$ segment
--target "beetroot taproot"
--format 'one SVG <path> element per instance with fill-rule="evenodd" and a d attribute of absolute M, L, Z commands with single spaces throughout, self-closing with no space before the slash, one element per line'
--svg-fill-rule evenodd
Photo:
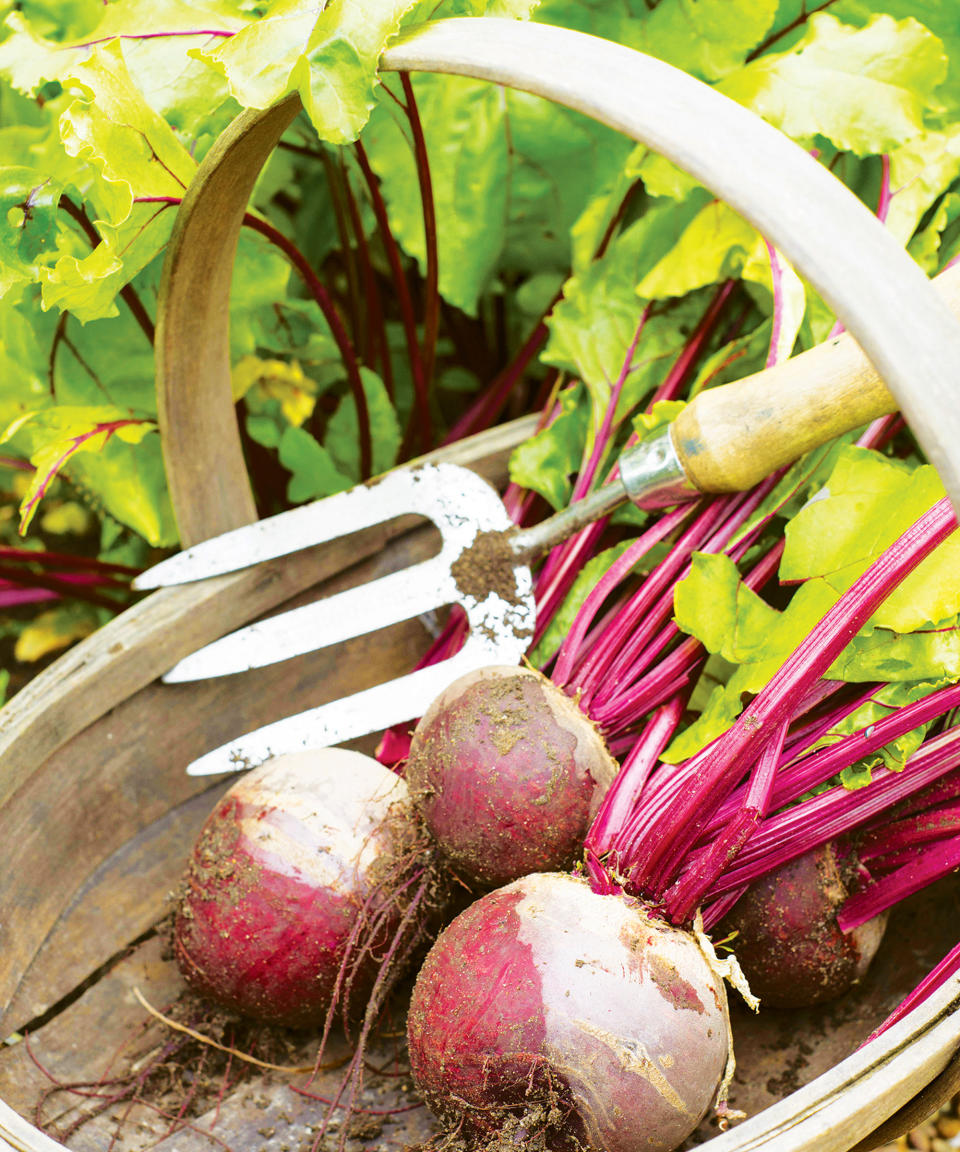
<path fill-rule="evenodd" d="M 530 875 L 480 898 L 446 927 L 430 951 L 414 986 L 407 1027 L 413 1079 L 431 1110 L 470 1142 L 508 1132 L 514 1143 L 559 1150 L 588 1149 L 597 1152 L 663 1152 L 676 1147 L 695 1128 L 715 1098 L 728 1059 L 728 1018 L 724 987 L 694 936 L 651 917 L 644 903 L 619 895 L 596 895 L 585 881 L 567 873 Z"/>
<path fill-rule="evenodd" d="M 184 978 L 197 992 L 220 1005 L 269 1022 L 305 1028 L 322 1022 L 338 996 L 345 1011 L 361 1014 L 399 927 L 411 887 L 410 880 L 425 852 L 403 780 L 368 756 L 338 748 L 282 755 L 243 776 L 225 793 L 201 830 L 182 884 L 174 928 L 175 954 Z"/>
<path fill-rule="evenodd" d="M 584 835 L 602 797 L 618 770 L 597 730 L 572 700 L 541 674 L 529 668 L 491 666 L 455 680 L 430 706 L 415 730 L 405 773 L 415 803 L 454 872 L 464 881 L 479 888 L 495 887 L 533 872 L 568 867 L 582 849 Z"/>
<path fill-rule="evenodd" d="M 854 858 L 830 841 L 772 871 L 753 884 L 717 928 L 716 936 L 737 932 L 731 944 L 752 992 L 767 1007 L 805 1007 L 839 998 L 865 974 L 882 940 L 886 923 L 885 913 L 844 934 L 837 923 L 837 913 L 850 893 L 856 870 Z"/>

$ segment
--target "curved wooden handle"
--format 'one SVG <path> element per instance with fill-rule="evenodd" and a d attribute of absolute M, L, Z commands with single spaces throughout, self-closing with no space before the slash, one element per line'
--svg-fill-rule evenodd
<path fill-rule="evenodd" d="M 229 301 L 236 247 L 243 218 L 259 172 L 302 105 L 295 96 L 270 109 L 243 113 L 221 134 L 202 163 L 181 204 L 165 260 L 157 317 L 156 360 L 159 418 L 168 483 L 183 547 L 254 521 L 257 515 L 240 443 L 231 385 L 229 343 Z"/>
<path fill-rule="evenodd" d="M 701 492 L 742 491 L 827 440 L 897 409 L 899 404 L 853 338 L 846 333 L 773 368 L 699 394 L 675 420 L 672 431 L 675 450 L 689 478 Z M 934 282 L 956 316 L 960 314 L 960 265 L 942 273 Z"/>

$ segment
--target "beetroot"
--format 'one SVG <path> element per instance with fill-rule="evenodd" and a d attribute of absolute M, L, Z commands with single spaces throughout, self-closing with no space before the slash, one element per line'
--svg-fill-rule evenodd
<path fill-rule="evenodd" d="M 175 954 L 185 979 L 199 994 L 243 1014 L 290 1026 L 310 1026 L 322 1022 L 336 999 L 346 1011 L 363 1012 L 386 953 L 396 950 L 398 928 L 425 853 L 404 782 L 370 757 L 337 748 L 282 755 L 240 778 L 222 798 L 200 832 L 184 878 L 175 921 Z"/>
<path fill-rule="evenodd" d="M 728 1019 L 724 987 L 693 936 L 649 916 L 645 904 L 619 895 L 596 895 L 585 881 L 566 873 L 530 875 L 479 899 L 451 923 L 434 944 L 417 978 L 409 1010 L 409 1052 L 413 1077 L 428 1106 L 448 1125 L 474 1141 L 502 1133 L 521 1146 L 528 1140 L 548 1149 L 590 1149 L 602 1152 L 664 1152 L 677 1146 L 697 1125 L 715 1097 L 728 1058 Z"/>
<path fill-rule="evenodd" d="M 405 774 L 416 805 L 456 874 L 467 883 L 483 888 L 501 885 L 531 872 L 563 868 L 571 864 L 581 848 L 587 828 L 618 768 L 596 729 L 568 696 L 533 669 L 494 666 L 463 676 L 446 689 L 429 708 L 415 730 Z"/>
<path fill-rule="evenodd" d="M 754 883 L 716 930 L 717 937 L 736 930 L 732 947 L 751 989 L 765 1007 L 800 1007 L 823 1003 L 841 996 L 866 973 L 884 935 L 886 913 L 844 934 L 837 925 L 837 914 L 849 894 L 857 866 L 852 856 L 841 854 L 831 842 L 778 868 Z"/>

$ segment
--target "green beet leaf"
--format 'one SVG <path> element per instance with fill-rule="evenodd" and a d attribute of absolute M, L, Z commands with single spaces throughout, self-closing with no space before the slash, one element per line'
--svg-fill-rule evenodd
<path fill-rule="evenodd" d="M 850 24 L 866 24 L 878 13 L 884 13 L 898 20 L 914 19 L 941 40 L 949 60 L 948 78 L 938 91 L 937 97 L 945 106 L 945 119 L 955 119 L 960 110 L 960 8 L 950 0 L 857 0 L 841 0 L 832 11 L 839 18 Z"/>
<path fill-rule="evenodd" d="M 739 68 L 748 52 L 759 44 L 771 26 L 777 13 L 778 0 L 664 0 L 643 18 L 638 48 L 704 80 L 717 81 Z"/>
<path fill-rule="evenodd" d="M 315 0 L 278 0 L 266 18 L 250 22 L 233 37 L 213 45 L 195 49 L 197 55 L 208 62 L 225 76 L 232 96 L 243 107 L 266 108 L 294 90 L 290 82 L 293 68 L 303 51 L 318 19 L 318 6 Z"/>
<path fill-rule="evenodd" d="M 890 153 L 890 184 L 895 193 L 892 197 L 885 223 L 888 229 L 904 244 L 910 239 L 925 213 L 960 174 L 960 124 L 954 124 L 946 131 L 925 132 Z"/>
<path fill-rule="evenodd" d="M 83 93 L 61 116 L 61 131 L 66 151 L 96 174 L 88 190 L 90 214 L 103 242 L 82 258 L 69 251 L 41 273 L 45 307 L 67 308 L 82 321 L 116 314 L 115 295 L 165 247 L 174 217 L 164 203 L 139 203 L 143 199 L 180 198 L 195 173 L 196 164 L 165 121 L 149 107 L 127 70 L 117 42 L 93 50 L 89 60 L 75 67 L 73 80 Z"/>
<path fill-rule="evenodd" d="M 515 449 L 510 458 L 510 477 L 512 482 L 540 494 L 555 510 L 564 507 L 569 501 L 572 489 L 571 476 L 578 471 L 583 461 L 589 414 L 588 406 L 583 402 L 584 390 L 580 386 L 563 391 L 560 397 L 560 411 L 547 427 L 543 428 Z"/>
<path fill-rule="evenodd" d="M 106 405 L 87 407 L 59 405 L 26 414 L 13 422 L 0 437 L 0 442 L 13 441 L 24 448 L 35 470 L 20 507 L 20 532 L 25 533 L 42 499 L 61 470 L 78 479 L 83 487 L 91 486 L 112 516 L 134 528 L 154 543 L 166 543 L 158 500 L 145 499 L 147 489 L 138 485 L 135 478 L 141 465 L 133 463 L 132 455 L 122 449 L 141 443 L 157 426 L 152 420 L 131 416 L 129 411 Z M 86 454 L 104 455 L 107 470 L 115 474 L 104 485 L 95 465 L 85 464 Z M 119 460 L 115 449 L 107 456 L 111 440 L 121 444 Z M 162 488 L 162 467 L 161 484 L 152 488 L 154 497 Z M 123 467 L 132 470 L 129 479 L 123 475 Z"/>
<path fill-rule="evenodd" d="M 927 110 L 938 105 L 936 91 L 946 75 L 947 61 L 941 42 L 914 20 L 896 21 L 882 14 L 861 28 L 853 28 L 825 12 L 810 16 L 804 36 L 787 51 L 764 55 L 722 81 L 719 88 L 727 95 L 757 112 L 793 138 L 810 144 L 820 134 L 840 148 L 860 155 L 879 154 L 897 147 L 924 131 Z"/>
<path fill-rule="evenodd" d="M 264 108 L 297 91 L 320 138 L 337 144 L 355 140 L 374 106 L 379 58 L 389 39 L 398 31 L 402 18 L 416 0 L 358 0 L 330 5 L 319 11 L 313 0 L 280 0 L 265 19 L 247 25 L 233 38 L 199 54 L 224 73 L 233 97 L 244 107 Z"/>
<path fill-rule="evenodd" d="M 374 107 L 380 57 L 389 40 L 399 29 L 402 18 L 416 0 L 351 0 L 329 5 L 318 18 L 303 54 L 294 65 L 290 80 L 300 93 L 305 108 L 321 139 L 337 144 L 347 143 L 356 139 Z"/>
<path fill-rule="evenodd" d="M 638 294 L 647 299 L 681 296 L 699 287 L 716 283 L 729 277 L 739 275 L 758 241 L 757 231 L 728 206 L 718 201 L 710 201 L 696 216 L 684 230 L 675 246 L 642 278 L 637 287 Z"/>
<path fill-rule="evenodd" d="M 504 94 L 488 83 L 465 78 L 426 75 L 414 77 L 413 86 L 426 142 L 437 227 L 439 290 L 445 299 L 469 314 L 476 315 L 478 298 L 496 268 L 505 242 L 509 178 Z M 381 181 L 394 237 L 425 272 L 426 250 L 423 210 L 417 166 L 409 136 L 409 124 L 389 97 L 383 97 L 362 139 L 371 164 Z M 387 85 L 394 91 L 397 82 L 388 78 Z"/>
<path fill-rule="evenodd" d="M 18 282 L 35 282 L 40 265 L 55 250 L 59 231 L 58 206 L 62 189 L 59 184 L 41 171 L 26 167 L 0 168 L 0 291 L 5 291 Z"/>
<path fill-rule="evenodd" d="M 635 177 L 624 168 L 634 146 L 628 138 L 589 117 L 527 93 L 508 89 L 503 95 L 510 152 L 507 193 L 506 238 L 501 266 L 508 271 L 547 270 L 567 274 L 571 266 L 571 231 L 598 190 L 613 187 L 609 213 L 615 212 Z M 579 242 L 590 245 L 580 266 L 594 258 L 609 220 L 608 214 L 593 237 Z"/>
<path fill-rule="evenodd" d="M 291 472 L 287 495 L 292 502 L 297 503 L 324 497 L 349 488 L 354 481 L 338 469 L 330 452 L 317 442 L 315 438 L 303 428 L 288 426 L 278 441 L 280 463 Z"/>
<path fill-rule="evenodd" d="M 146 435 L 142 442 L 114 437 L 98 452 L 85 453 L 76 457 L 67 470 L 68 476 L 86 497 L 91 506 L 130 528 L 154 547 L 167 548 L 178 545 L 179 537 L 166 485 L 166 478 L 159 436 Z"/>
<path fill-rule="evenodd" d="M 372 470 L 374 475 L 387 471 L 395 464 L 402 436 L 396 413 L 381 378 L 368 368 L 361 367 L 360 371 L 368 410 L 372 450 Z M 328 423 L 324 445 L 337 467 L 354 482 L 361 480 L 360 469 L 359 426 L 357 410 L 353 395 L 348 392 L 342 399 Z"/>
<path fill-rule="evenodd" d="M 780 579 L 791 581 L 819 577 L 838 593 L 848 588 L 872 561 L 945 493 L 933 467 L 926 465 L 914 469 L 869 450 L 850 445 L 842 450 L 820 498 L 804 507 L 788 525 Z M 870 625 L 902 633 L 913 632 L 931 622 L 946 621 L 960 612 L 960 586 L 955 578 L 960 562 L 960 536 L 953 535 L 907 577 L 876 612 Z"/>
<path fill-rule="evenodd" d="M 701 191 L 682 203 L 667 201 L 655 203 L 643 217 L 624 231 L 610 246 L 604 256 L 567 281 L 562 299 L 548 321 L 549 339 L 541 358 L 545 362 L 572 372 L 591 386 L 603 390 L 618 378 L 642 313 L 642 303 L 637 296 L 637 286 L 652 268 L 667 255 L 709 196 Z"/>

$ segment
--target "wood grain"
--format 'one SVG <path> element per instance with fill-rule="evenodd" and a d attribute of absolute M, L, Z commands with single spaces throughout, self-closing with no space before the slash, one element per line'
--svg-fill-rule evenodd
<path fill-rule="evenodd" d="M 865 424 L 877 417 L 897 410 L 898 403 L 851 334 L 845 333 L 778 365 L 733 383 L 703 391 L 679 414 L 671 430 L 678 456 L 692 482 L 703 492 L 742 491 L 811 449 L 840 434 Z M 954 314 L 960 315 L 960 264 L 940 275 L 934 283 Z"/>

